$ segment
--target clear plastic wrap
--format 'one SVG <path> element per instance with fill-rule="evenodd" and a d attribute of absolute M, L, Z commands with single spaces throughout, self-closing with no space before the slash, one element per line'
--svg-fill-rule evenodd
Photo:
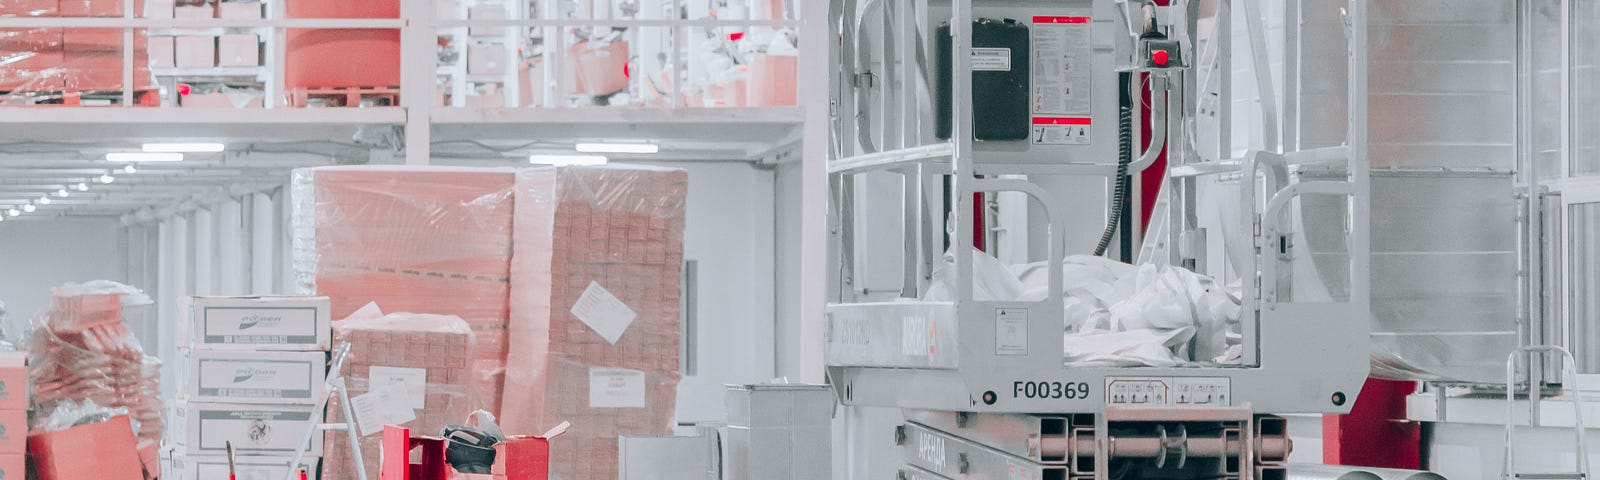
<path fill-rule="evenodd" d="M 388 310 L 457 315 L 469 325 L 478 342 L 471 355 L 472 401 L 480 408 L 499 414 L 509 434 L 537 434 L 565 420 L 573 424 L 569 437 L 552 451 L 557 475 L 564 479 L 616 478 L 617 435 L 670 435 L 679 373 L 679 304 L 687 173 L 678 169 L 608 166 L 579 168 L 485 169 L 333 167 L 297 171 L 292 186 L 295 271 L 303 292 L 329 296 L 337 319 L 374 300 Z"/>
<path fill-rule="evenodd" d="M 422 407 L 415 410 L 416 419 L 406 425 L 421 434 L 435 435 L 446 426 L 468 416 L 476 409 L 470 396 L 472 380 L 469 374 L 468 353 L 474 345 L 474 334 L 465 321 L 456 316 L 404 313 L 395 313 L 379 317 L 351 318 L 334 324 L 334 343 L 350 342 L 351 348 L 342 372 L 351 398 L 370 392 L 373 381 L 392 381 L 391 373 L 407 372 L 421 374 L 425 380 L 425 386 L 420 393 Z M 329 431 L 324 437 L 324 480 L 355 479 L 347 437 L 344 431 Z M 377 475 L 382 436 L 374 434 L 362 437 L 361 444 L 368 475 Z M 330 405 L 328 417 L 333 421 L 341 419 L 340 408 L 336 399 Z M 373 375 L 386 376 L 375 380 Z"/>
<path fill-rule="evenodd" d="M 147 472 L 159 472 L 158 451 L 164 425 L 159 390 L 160 360 L 145 355 L 137 339 L 123 323 L 122 309 L 126 306 L 149 305 L 150 298 L 136 288 L 112 282 L 97 281 L 84 284 L 67 284 L 52 290 L 53 302 L 51 309 L 36 322 L 34 334 L 29 344 L 29 373 L 33 383 L 33 403 L 37 411 L 52 411 L 59 407 L 89 402 L 109 408 L 126 408 L 131 421 L 138 425 L 137 446 Z"/>
<path fill-rule="evenodd" d="M 500 417 L 508 434 L 537 434 L 565 420 L 572 423 L 564 441 L 551 445 L 552 476 L 566 480 L 616 479 L 619 435 L 671 435 L 679 368 L 679 311 L 687 173 L 677 169 L 610 166 L 523 170 L 518 174 L 515 255 L 512 268 L 512 315 L 505 401 Z"/>
<path fill-rule="evenodd" d="M 514 175 L 511 170 L 424 168 L 330 167 L 296 170 L 293 181 L 293 263 L 300 292 L 330 297 L 333 319 L 342 319 L 371 301 L 390 311 L 453 315 L 465 320 L 477 338 L 472 352 L 474 397 L 488 410 L 498 413 L 507 343 Z"/>
<path fill-rule="evenodd" d="M 39 27 L 0 29 L 0 87 L 0 104 L 26 105 L 63 104 L 94 105 L 96 99 L 119 102 L 124 87 L 124 36 L 122 28 L 59 28 Z M 102 3 L 118 3 L 110 2 L 75 0 L 62 2 L 57 10 L 50 8 L 55 2 L 19 1 L 0 1 L 0 16 L 81 16 L 100 12 Z M 132 46 L 134 58 L 132 82 L 136 105 L 158 105 L 157 84 L 150 70 L 148 38 L 140 31 L 135 34 Z M 119 6 L 115 16 L 122 15 Z"/>

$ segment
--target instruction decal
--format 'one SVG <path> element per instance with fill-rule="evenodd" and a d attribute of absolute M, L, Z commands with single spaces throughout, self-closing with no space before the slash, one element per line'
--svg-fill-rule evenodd
<path fill-rule="evenodd" d="M 971 71 L 1008 71 L 1012 70 L 1011 61 L 1011 49 L 1007 48 L 981 47 L 971 47 Z"/>
<path fill-rule="evenodd" d="M 1034 16 L 1032 30 L 1032 112 L 1034 119 L 1032 143 L 1036 145 L 1090 145 L 1093 133 L 1087 121 L 1080 124 L 1063 124 L 1058 120 L 1082 118 L 1086 120 L 1092 114 L 1093 78 L 1093 51 L 1091 43 L 1091 18 L 1086 16 Z"/>
<path fill-rule="evenodd" d="M 1001 308 L 996 310 L 996 354 L 1006 356 L 1028 355 L 1028 343 L 1029 311 L 1025 308 Z"/>

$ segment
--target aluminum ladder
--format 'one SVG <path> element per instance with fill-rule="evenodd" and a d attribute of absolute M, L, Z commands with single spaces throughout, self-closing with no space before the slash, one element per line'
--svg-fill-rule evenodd
<path fill-rule="evenodd" d="M 1534 345 L 1521 347 L 1509 354 L 1506 364 L 1506 397 L 1507 401 L 1503 480 L 1588 480 L 1589 476 L 1586 435 L 1582 412 L 1581 392 L 1573 355 L 1563 347 L 1552 345 Z M 1571 472 L 1533 473 L 1518 473 L 1515 464 L 1515 396 L 1516 364 L 1518 357 L 1527 354 L 1531 368 L 1535 354 L 1546 356 L 1559 353 L 1563 366 L 1564 382 L 1570 381 L 1571 400 L 1573 405 L 1573 419 L 1576 438 L 1576 470 Z M 1533 410 L 1539 409 L 1539 387 L 1529 382 L 1529 398 Z M 1533 413 L 1530 417 L 1529 426 L 1539 427 L 1538 415 Z"/>

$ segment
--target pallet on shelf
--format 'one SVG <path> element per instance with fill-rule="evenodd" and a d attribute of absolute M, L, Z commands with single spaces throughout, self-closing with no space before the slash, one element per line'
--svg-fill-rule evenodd
<path fill-rule="evenodd" d="M 400 90 L 398 86 L 384 86 L 382 87 L 349 87 L 303 88 L 291 89 L 289 93 L 289 105 L 295 107 L 367 107 L 398 106 Z"/>
<path fill-rule="evenodd" d="M 123 105 L 123 96 L 121 91 L 0 91 L 0 106 L 104 106 Z M 134 91 L 132 106 L 149 107 L 161 106 L 159 90 L 150 89 Z"/>

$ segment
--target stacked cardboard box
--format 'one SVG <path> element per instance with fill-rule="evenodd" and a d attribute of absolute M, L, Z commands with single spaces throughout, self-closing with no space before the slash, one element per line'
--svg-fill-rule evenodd
<path fill-rule="evenodd" d="M 421 435 L 438 435 L 446 425 L 463 423 L 474 409 L 469 397 L 471 376 L 468 355 L 474 345 L 474 335 L 464 320 L 454 316 L 397 313 L 377 318 L 352 318 L 338 322 L 334 328 L 336 343 L 350 342 L 351 349 L 342 373 L 353 403 L 361 404 L 360 398 L 382 387 L 399 384 L 404 393 L 397 401 L 406 404 L 388 407 L 411 409 L 411 421 L 394 421 Z M 326 461 L 323 479 L 355 479 L 354 463 L 362 462 L 369 478 L 375 478 L 378 471 L 382 441 L 381 427 L 384 422 L 369 418 L 355 418 L 360 430 L 361 459 L 352 457 L 345 431 L 330 431 L 325 434 Z M 329 407 L 329 418 L 340 420 L 342 407 L 337 402 Z"/>
<path fill-rule="evenodd" d="M 124 34 L 122 29 L 108 28 L 29 28 L 0 31 L 0 62 L 7 65 L 0 73 L 0 92 L 86 92 L 123 90 L 123 60 Z M 0 17 L 13 16 L 86 16 L 103 17 L 124 15 L 122 0 L 0 0 Z M 157 85 L 149 70 L 148 43 L 142 33 L 136 33 L 132 45 L 134 57 L 133 86 L 135 91 L 154 90 Z M 142 11 L 142 2 L 135 2 L 135 12 Z"/>
<path fill-rule="evenodd" d="M 22 352 L 0 352 L 0 478 L 25 478 L 26 437 L 28 430 L 28 415 L 27 410 L 30 406 L 28 394 L 26 363 L 26 354 Z"/>
<path fill-rule="evenodd" d="M 508 434 L 537 434 L 565 420 L 574 423 L 568 434 L 552 444 L 552 473 L 566 480 L 616 477 L 618 435 L 670 435 L 679 365 L 679 301 L 686 174 L 682 170 L 612 166 L 599 168 L 505 170 L 332 167 L 298 171 L 294 180 L 296 269 L 302 284 L 332 298 L 336 314 L 374 300 L 388 309 L 462 316 L 478 335 L 479 345 L 472 354 L 474 378 L 492 387 L 473 390 L 473 405 L 499 413 Z"/>
<path fill-rule="evenodd" d="M 307 430 L 313 426 L 314 408 L 326 394 L 324 389 L 331 320 L 327 297 L 188 297 L 183 299 L 188 328 L 175 383 L 185 389 L 168 414 L 173 424 L 181 427 L 169 439 L 174 478 L 189 480 L 222 460 L 229 442 L 250 464 L 277 465 L 280 472 L 287 467 Z M 302 463 L 312 470 L 321 454 L 321 436 L 315 436 Z"/>

